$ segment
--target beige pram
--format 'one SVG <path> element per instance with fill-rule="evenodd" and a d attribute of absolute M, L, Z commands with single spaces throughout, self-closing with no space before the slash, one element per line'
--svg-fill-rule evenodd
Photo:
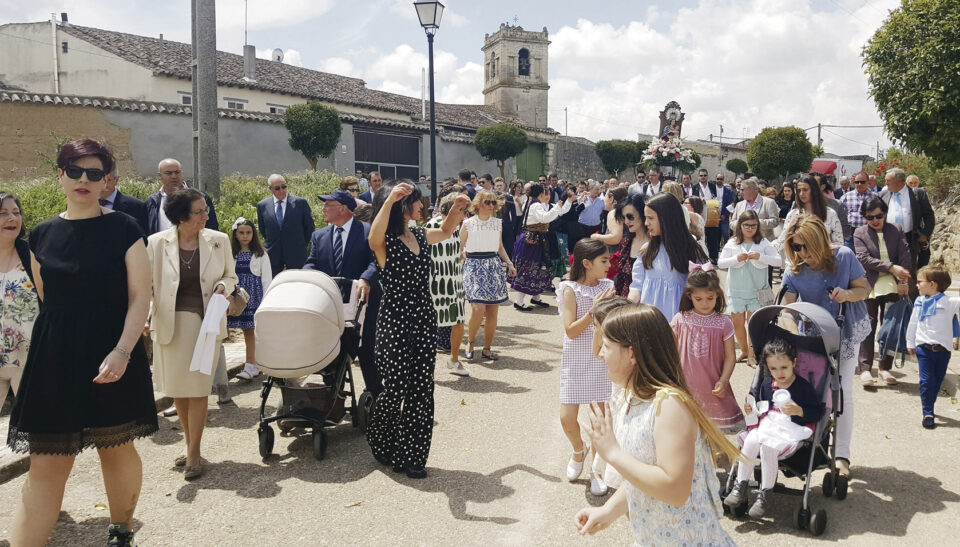
<path fill-rule="evenodd" d="M 261 369 L 267 376 L 262 388 L 258 433 L 260 455 L 265 458 L 273 452 L 274 432 L 270 424 L 275 421 L 283 432 L 298 427 L 311 429 L 314 457 L 324 459 L 327 441 L 323 428 L 338 425 L 349 411 L 353 426 L 365 431 L 373 401 L 369 393 L 364 392 L 357 402 L 351 365 L 356 356 L 360 338 L 359 319 L 363 305 L 356 306 L 356 318 L 344 318 L 345 300 L 350 298 L 352 281 L 339 278 L 332 278 L 321 272 L 306 270 L 286 270 L 275 277 L 255 314 L 256 358 Z M 273 386 L 279 387 L 283 399 L 274 416 L 267 416 L 266 405 Z M 319 372 L 324 383 L 302 383 L 296 380 Z"/>

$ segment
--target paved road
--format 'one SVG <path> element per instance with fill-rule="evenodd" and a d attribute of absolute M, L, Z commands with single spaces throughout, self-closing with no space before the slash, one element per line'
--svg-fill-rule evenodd
<path fill-rule="evenodd" d="M 274 456 L 263 462 L 258 455 L 256 429 L 259 388 L 253 384 L 230 384 L 238 406 L 217 408 L 214 397 L 204 442 L 205 456 L 211 462 L 204 477 L 188 484 L 171 463 L 182 451 L 182 434 L 174 419 L 161 418 L 161 432 L 137 443 L 144 462 L 145 482 L 136 521 L 140 545 L 162 545 L 485 544 L 531 545 L 627 544 L 633 541 L 625 519 L 595 538 L 580 539 L 573 526 L 573 516 L 580 507 L 603 502 L 590 496 L 586 480 L 569 483 L 561 479 L 570 450 L 558 424 L 558 401 L 560 327 L 555 307 L 524 315 L 504 306 L 498 340 L 502 360 L 492 364 L 473 364 L 471 379 L 447 374 L 444 359 L 438 359 L 434 443 L 426 480 L 410 480 L 376 464 L 359 432 L 346 424 L 331 430 L 326 460 L 313 459 L 308 435 L 277 438 Z M 956 461 L 960 450 L 960 407 L 944 395 L 937 403 L 946 425 L 930 432 L 920 428 L 916 364 L 897 372 L 901 385 L 869 392 L 856 388 L 856 430 L 853 442 L 855 474 L 847 500 L 823 499 L 818 486 L 813 492 L 814 505 L 829 510 L 827 534 L 817 539 L 792 529 L 791 521 L 799 480 L 782 478 L 767 518 L 760 522 L 724 520 L 723 525 L 740 544 L 791 545 L 842 541 L 853 545 L 956 544 L 960 535 L 960 475 Z M 96 453 L 88 452 L 78 457 L 51 545 L 102 545 L 108 520 Z M 0 499 L 8 501 L 0 513 L 0 539 L 8 536 L 13 503 L 23 484 L 23 476 L 0 485 Z M 734 376 L 734 389 L 742 397 L 753 371 L 741 365 Z M 956 397 L 956 370 L 948 376 L 950 393 Z"/>

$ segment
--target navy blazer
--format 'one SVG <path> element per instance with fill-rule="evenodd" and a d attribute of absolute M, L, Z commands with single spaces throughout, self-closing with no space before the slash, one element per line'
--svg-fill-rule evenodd
<path fill-rule="evenodd" d="M 379 291 L 378 274 L 375 258 L 368 242 L 370 228 L 369 224 L 354 220 L 351 225 L 347 238 L 342 260 L 342 265 L 340 276 L 351 279 L 365 279 L 370 285 L 374 292 Z M 328 225 L 313 233 L 311 240 L 311 251 L 303 267 L 305 269 L 321 271 L 331 276 L 335 276 L 333 261 L 334 225 Z"/>
<path fill-rule="evenodd" d="M 113 206 L 113 210 L 124 213 L 134 218 L 144 233 L 144 237 L 146 240 L 148 226 L 147 213 L 147 209 L 145 203 L 140 200 L 117 191 Z"/>
<path fill-rule="evenodd" d="M 159 222 L 159 213 L 162 196 L 160 190 L 147 198 L 145 202 L 147 221 L 145 233 L 148 236 L 160 231 Z M 219 226 L 214 205 L 210 197 L 202 192 L 209 211 L 209 216 L 204 228 L 219 231 Z"/>
<path fill-rule="evenodd" d="M 304 198 L 287 194 L 282 227 L 277 220 L 273 195 L 262 200 L 257 205 L 258 227 L 275 272 L 279 272 L 284 267 L 298 269 L 302 267 L 307 257 L 307 246 L 315 227 L 310 206 Z"/>
<path fill-rule="evenodd" d="M 371 190 L 368 190 L 358 195 L 360 196 L 356 198 L 369 204 L 373 204 L 373 195 Z"/>

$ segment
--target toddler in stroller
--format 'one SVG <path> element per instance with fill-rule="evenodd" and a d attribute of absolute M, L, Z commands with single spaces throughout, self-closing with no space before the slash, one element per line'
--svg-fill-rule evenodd
<path fill-rule="evenodd" d="M 744 438 L 741 451 L 746 460 L 739 461 L 736 481 L 733 489 L 723 502 L 728 506 L 737 507 L 746 500 L 749 477 L 753 475 L 755 458 L 760 457 L 761 469 L 760 490 L 748 514 L 753 518 L 761 518 L 765 512 L 767 494 L 775 485 L 778 472 L 778 457 L 782 451 L 810 437 L 821 414 L 820 398 L 809 382 L 795 374 L 797 349 L 781 337 L 767 342 L 763 349 L 761 362 L 765 364 L 770 374 L 748 398 L 748 402 L 744 406 L 744 412 L 754 423 Z M 755 411 L 762 415 L 757 426 Z"/>

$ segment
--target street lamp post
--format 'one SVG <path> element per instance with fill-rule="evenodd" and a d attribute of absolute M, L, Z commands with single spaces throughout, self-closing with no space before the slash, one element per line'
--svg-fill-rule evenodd
<path fill-rule="evenodd" d="M 414 3 L 421 25 L 424 29 L 427 36 L 428 46 L 430 99 L 430 166 L 431 188 L 431 202 L 436 208 L 437 194 L 436 140 L 435 119 L 434 69 L 433 64 L 433 48 L 434 36 L 439 27 L 444 5 L 438 1 L 418 1 Z"/>

